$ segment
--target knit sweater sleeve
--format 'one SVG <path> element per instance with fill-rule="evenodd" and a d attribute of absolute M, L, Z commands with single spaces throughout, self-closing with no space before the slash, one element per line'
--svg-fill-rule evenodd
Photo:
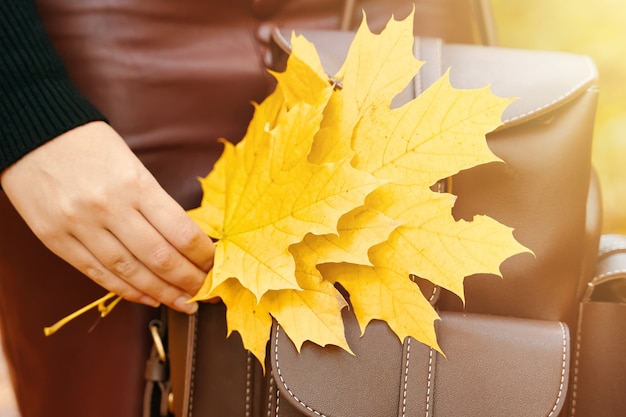
<path fill-rule="evenodd" d="M 73 128 L 92 121 L 105 119 L 80 93 L 73 85 L 69 79 L 61 61 L 47 36 L 33 0 L 0 0 L 0 172 L 32 150 L 51 139 Z"/>

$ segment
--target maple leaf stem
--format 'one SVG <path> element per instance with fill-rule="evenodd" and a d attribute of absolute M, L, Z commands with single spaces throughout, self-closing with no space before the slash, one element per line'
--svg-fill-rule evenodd
<path fill-rule="evenodd" d="M 51 326 L 43 328 L 45 336 L 49 336 L 55 333 L 72 320 L 90 310 L 97 307 L 100 312 L 102 317 L 105 317 L 117 304 L 122 299 L 113 292 L 109 292 L 108 294 L 76 311 L 60 320 Z M 113 297 L 118 297 L 109 304 L 105 303 Z"/>
<path fill-rule="evenodd" d="M 114 300 L 107 304 L 106 305 L 106 301 L 108 301 L 110 297 L 104 300 L 98 304 L 98 311 L 100 312 L 101 316 L 102 317 L 106 317 L 115 307 L 122 299 L 122 297 L 118 296 L 114 299 Z M 112 293 L 107 294 L 108 295 Z"/>

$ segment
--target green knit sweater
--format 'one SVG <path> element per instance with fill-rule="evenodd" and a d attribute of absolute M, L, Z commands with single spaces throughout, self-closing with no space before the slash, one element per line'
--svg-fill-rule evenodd
<path fill-rule="evenodd" d="M 43 143 L 73 128 L 94 120 L 105 120 L 103 116 L 85 99 L 69 80 L 63 65 L 46 34 L 33 0 L 0 0 L 0 171 Z"/>

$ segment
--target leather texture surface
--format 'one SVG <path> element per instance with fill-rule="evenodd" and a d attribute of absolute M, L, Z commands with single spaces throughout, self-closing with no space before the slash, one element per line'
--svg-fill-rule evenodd
<path fill-rule="evenodd" d="M 225 308 L 223 304 L 204 304 L 195 316 L 189 317 L 180 313 L 170 312 L 170 340 L 176 340 L 176 343 L 170 343 L 171 371 L 171 382 L 173 386 L 174 404 L 177 416 L 241 416 L 262 414 L 248 414 L 259 401 L 253 401 L 252 395 L 260 395 L 263 390 L 263 372 L 258 363 L 251 355 L 242 349 L 241 341 L 236 333 L 227 338 L 227 332 L 225 320 Z M 175 358 L 184 358 L 187 362 L 177 362 Z"/>
<path fill-rule="evenodd" d="M 399 416 L 518 416 L 523 417 L 557 415 L 565 403 L 570 355 L 569 334 L 565 325 L 556 322 L 443 312 L 437 330 L 445 357 L 410 338 L 406 339 L 403 346 L 385 324 L 373 321 L 361 338 L 358 323 L 350 313 L 345 313 L 346 335 L 355 355 L 334 347 L 323 348 L 307 342 L 299 353 L 279 326 L 275 324 L 270 344 L 270 354 L 275 390 L 271 395 L 268 415 L 279 417 L 292 416 Z"/>

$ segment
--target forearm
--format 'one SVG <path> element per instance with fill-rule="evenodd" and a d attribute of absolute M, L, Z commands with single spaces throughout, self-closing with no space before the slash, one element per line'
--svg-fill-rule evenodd
<path fill-rule="evenodd" d="M 89 103 L 71 83 L 62 64 L 46 34 L 33 0 L 1 0 L 0 5 L 0 172 L 32 150 L 44 143 L 77 126 L 96 120 L 104 120 L 103 116 Z"/>

